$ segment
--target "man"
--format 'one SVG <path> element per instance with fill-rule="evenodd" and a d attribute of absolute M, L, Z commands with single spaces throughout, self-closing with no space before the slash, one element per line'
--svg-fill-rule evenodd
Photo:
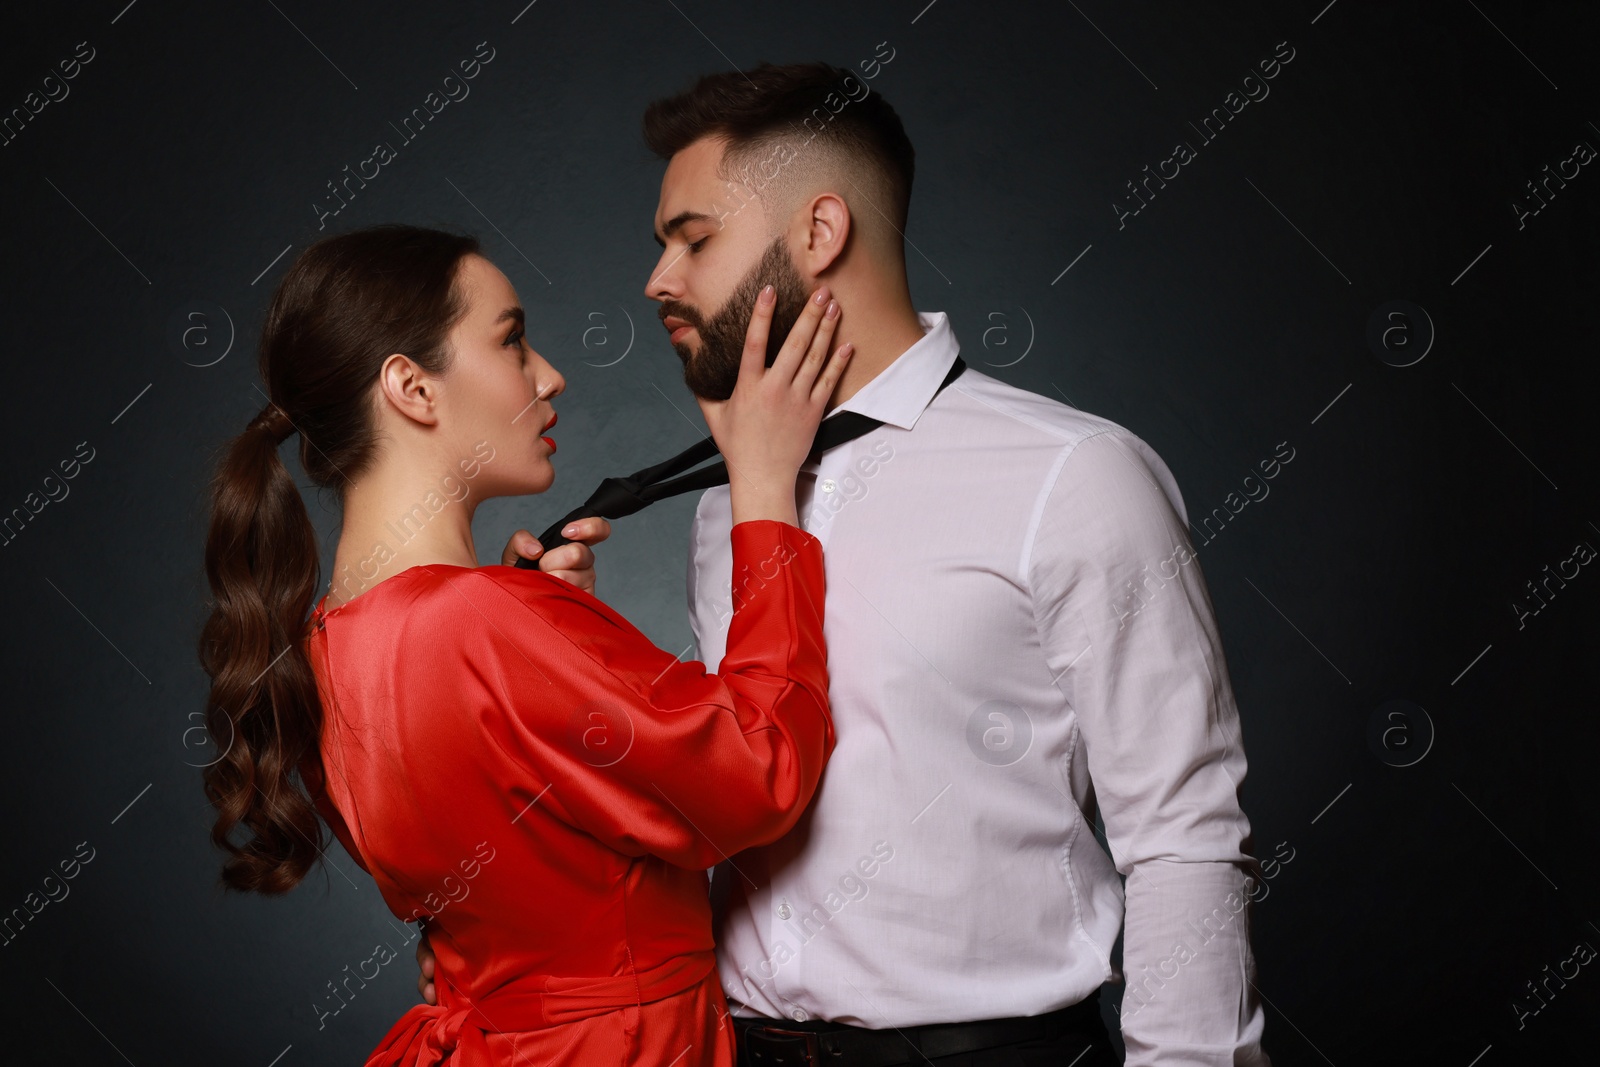
<path fill-rule="evenodd" d="M 663 252 L 647 285 L 694 392 L 713 399 L 730 394 L 752 301 L 765 282 L 779 293 L 771 337 L 780 342 L 811 289 L 826 283 L 844 310 L 834 343 L 856 346 L 829 412 L 857 411 L 883 424 L 802 467 L 797 503 L 802 526 L 824 543 L 830 692 L 838 743 L 811 808 L 782 840 L 732 856 L 714 872 L 719 966 L 745 1063 L 1091 1064 L 1113 1062 L 1096 1006 L 1102 982 L 1127 980 L 1120 1021 L 1129 1064 L 1266 1064 L 1246 904 L 1256 885 L 1248 822 L 1237 800 L 1246 765 L 1224 654 L 1174 478 L 1157 454 L 1124 427 L 967 369 L 940 389 L 959 347 L 944 314 L 915 312 L 905 271 L 903 238 L 915 156 L 895 111 L 851 72 L 812 63 L 712 75 L 646 112 L 646 141 L 667 163 L 654 224 Z M 725 485 L 703 493 L 691 533 L 689 601 L 700 660 L 715 671 L 735 605 L 771 575 L 731 573 L 729 495 Z M 1122 975 L 1109 962 L 1119 931 L 1124 935 Z M 1096 809 L 1104 816 L 1109 857 L 1094 836 Z"/>

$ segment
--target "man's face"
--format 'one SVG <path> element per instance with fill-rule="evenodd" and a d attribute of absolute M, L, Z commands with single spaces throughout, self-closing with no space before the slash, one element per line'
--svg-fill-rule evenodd
<path fill-rule="evenodd" d="M 746 195 L 734 194 L 716 172 L 722 156 L 722 142 L 703 138 L 674 155 L 666 170 L 654 223 L 655 237 L 664 249 L 645 291 L 660 304 L 659 313 L 673 347 L 684 364 L 685 382 L 696 395 L 709 399 L 727 399 L 736 384 L 746 331 L 760 288 L 772 283 L 777 298 L 768 338 L 766 364 L 770 366 L 805 305 L 809 288 L 795 267 L 783 234 L 769 238 L 764 206 Z"/>

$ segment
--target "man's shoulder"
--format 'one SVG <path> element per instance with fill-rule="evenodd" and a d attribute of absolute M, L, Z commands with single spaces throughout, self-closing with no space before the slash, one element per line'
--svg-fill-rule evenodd
<path fill-rule="evenodd" d="M 970 368 L 950 388 L 959 388 L 964 410 L 963 414 L 992 430 L 975 432 L 971 423 L 963 430 L 975 441 L 1006 448 L 1012 467 L 1033 470 L 1047 489 L 1057 483 L 1062 470 L 1077 470 L 1079 478 L 1130 490 L 1123 498 L 1138 499 L 1146 486 L 1161 493 L 1182 514 L 1181 494 L 1169 467 L 1151 444 L 1123 424 L 1078 408 L 1069 403 L 1013 386 Z"/>
<path fill-rule="evenodd" d="M 1102 433 L 1114 433 L 1133 437 L 1132 431 L 1111 419 L 1081 409 L 1066 401 L 1011 385 L 970 367 L 949 387 L 968 402 L 960 407 L 966 415 L 988 422 L 995 430 L 1007 430 L 1035 439 L 1046 448 L 1067 448 Z"/>

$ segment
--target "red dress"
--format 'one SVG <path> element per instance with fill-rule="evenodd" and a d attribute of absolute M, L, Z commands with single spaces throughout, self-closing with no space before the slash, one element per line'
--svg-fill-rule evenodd
<path fill-rule="evenodd" d="M 833 746 L 823 639 L 824 576 L 820 541 L 790 524 L 756 519 L 732 527 L 734 570 L 740 583 L 720 675 L 662 650 L 598 598 L 546 573 L 506 566 L 417 565 L 332 610 L 320 601 L 310 623 L 309 650 L 323 704 L 322 769 L 311 768 L 306 781 L 338 839 L 375 881 L 389 909 L 404 920 L 427 916 L 439 1005 L 414 1005 L 366 1060 L 368 1065 L 634 1064 L 732 1067 L 736 1046 L 714 960 L 706 869 L 748 847 L 771 842 L 790 829 L 811 797 Z M 410 956 L 392 948 L 381 964 L 410 967 Z"/>

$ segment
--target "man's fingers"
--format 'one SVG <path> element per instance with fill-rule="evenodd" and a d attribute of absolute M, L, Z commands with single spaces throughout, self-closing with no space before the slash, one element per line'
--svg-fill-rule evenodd
<path fill-rule="evenodd" d="M 518 530 L 507 543 L 502 555 L 502 564 L 512 566 L 521 558 L 535 559 L 542 553 L 542 544 L 528 530 Z"/>

